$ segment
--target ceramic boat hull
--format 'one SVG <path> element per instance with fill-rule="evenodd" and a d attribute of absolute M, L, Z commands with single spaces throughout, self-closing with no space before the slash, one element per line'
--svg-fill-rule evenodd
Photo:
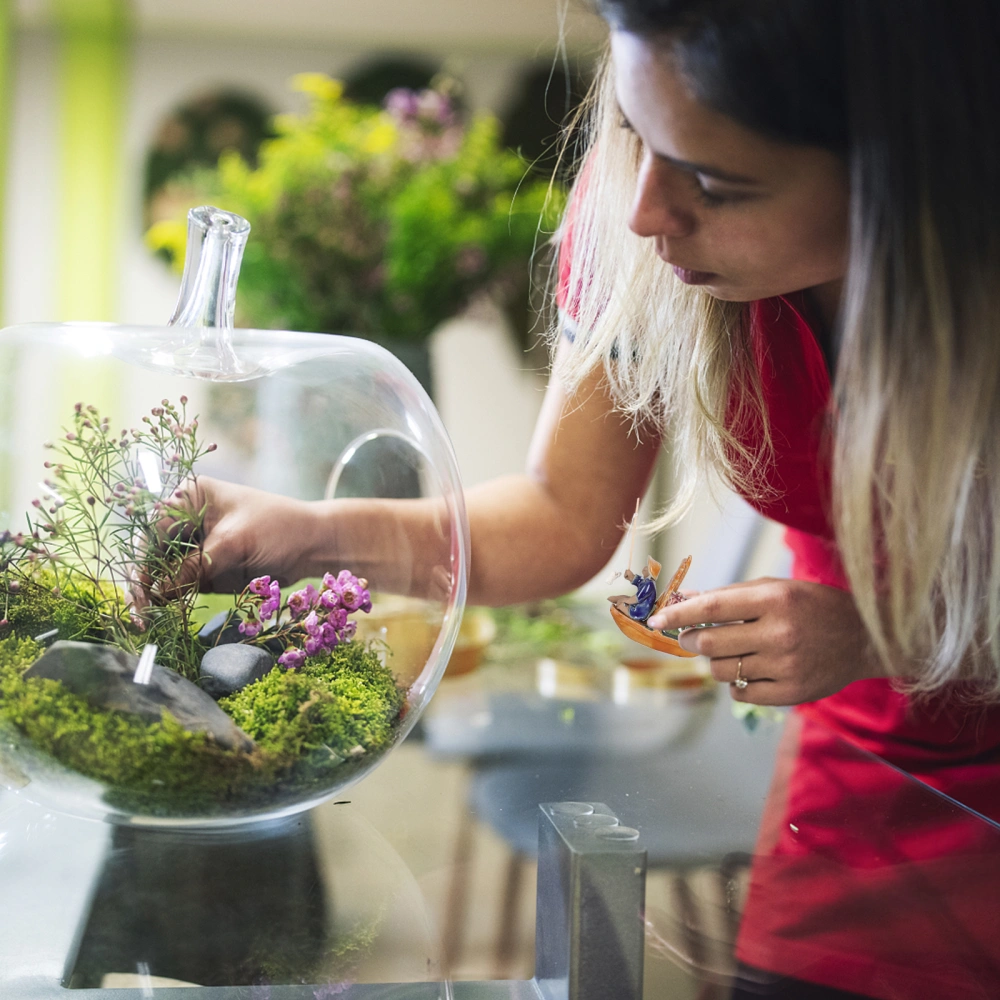
<path fill-rule="evenodd" d="M 628 638 L 649 648 L 675 656 L 687 658 L 693 658 L 699 655 L 682 648 L 676 639 L 669 636 L 660 631 L 649 628 L 644 623 L 633 619 L 612 605 L 611 610 L 611 615 L 621 632 Z"/>

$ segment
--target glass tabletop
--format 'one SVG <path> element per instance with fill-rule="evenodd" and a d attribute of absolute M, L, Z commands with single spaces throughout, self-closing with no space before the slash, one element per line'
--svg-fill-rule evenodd
<path fill-rule="evenodd" d="M 297 817 L 233 830 L 197 831 L 107 825 L 64 816 L 31 801 L 31 787 L 0 791 L 0 996 L 33 999 L 59 996 L 160 997 L 184 987 L 209 998 L 362 997 L 734 998 L 751 996 L 917 998 L 1000 996 L 1000 827 L 794 712 L 751 729 L 733 715 L 727 690 L 668 664 L 588 668 L 542 659 L 488 666 L 444 681 L 418 728 L 383 765 L 341 796 Z M 994 768 L 979 762 L 974 781 L 995 784 Z"/>

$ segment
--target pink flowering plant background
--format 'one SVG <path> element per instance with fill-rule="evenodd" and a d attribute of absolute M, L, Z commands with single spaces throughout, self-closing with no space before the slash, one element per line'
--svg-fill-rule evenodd
<path fill-rule="evenodd" d="M 516 329 L 526 333 L 531 263 L 561 216 L 566 194 L 559 187 L 531 176 L 526 161 L 500 143 L 500 122 L 492 115 L 480 113 L 464 124 L 446 85 L 425 91 L 393 90 L 382 107 L 358 105 L 344 99 L 340 83 L 320 74 L 302 74 L 293 81 L 309 102 L 302 115 L 279 115 L 273 123 L 277 136 L 262 146 L 254 169 L 236 153 L 225 153 L 215 170 L 197 172 L 187 179 L 188 200 L 177 199 L 180 208 L 211 202 L 247 217 L 253 228 L 241 272 L 239 315 L 243 326 L 341 333 L 406 342 L 419 342 L 477 297 L 489 297 L 508 310 Z M 154 224 L 147 235 L 149 244 L 179 265 L 184 259 L 185 223 L 181 215 Z"/>

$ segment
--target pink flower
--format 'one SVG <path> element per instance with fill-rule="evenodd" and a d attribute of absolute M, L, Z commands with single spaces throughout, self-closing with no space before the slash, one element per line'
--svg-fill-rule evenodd
<path fill-rule="evenodd" d="M 455 114 L 450 100 L 444 94 L 432 89 L 425 89 L 416 94 L 416 115 L 423 123 L 447 128 L 455 122 Z"/>
<path fill-rule="evenodd" d="M 417 93 L 409 88 L 398 87 L 389 91 L 384 100 L 384 106 L 391 115 L 399 121 L 408 121 L 416 117 L 418 110 Z"/>
<path fill-rule="evenodd" d="M 339 594 L 334 590 L 327 589 L 320 594 L 319 603 L 324 609 L 332 610 L 340 608 L 342 602 Z"/>
<path fill-rule="evenodd" d="M 301 590 L 295 592 L 288 598 L 288 606 L 294 617 L 299 617 L 314 607 L 318 600 L 319 595 L 315 588 L 311 584 L 307 584 L 307 586 Z"/>
<path fill-rule="evenodd" d="M 313 637 L 319 636 L 321 631 L 321 624 L 315 611 L 311 611 L 304 621 L 303 625 L 307 633 Z"/>
<path fill-rule="evenodd" d="M 269 598 L 261 603 L 259 610 L 259 617 L 261 621 L 269 621 L 277 611 L 280 605 L 280 598 Z"/>
<path fill-rule="evenodd" d="M 239 625 L 239 632 L 244 635 L 249 639 L 255 638 L 261 632 L 262 627 L 261 623 L 253 619 L 249 619 Z"/>
<path fill-rule="evenodd" d="M 296 649 L 289 649 L 278 657 L 278 663 L 288 669 L 296 669 L 302 666 L 306 658 L 306 652 Z"/>
<path fill-rule="evenodd" d="M 270 584 L 271 586 L 271 580 L 270 576 L 265 575 L 253 579 L 247 587 L 250 592 L 262 597 L 268 597 L 271 593 Z"/>
<path fill-rule="evenodd" d="M 362 601 L 360 589 L 348 584 L 344 589 L 342 599 L 346 610 L 350 612 L 356 611 L 361 605 Z"/>
<path fill-rule="evenodd" d="M 322 639 L 319 637 L 309 637 L 305 643 L 305 652 L 307 656 L 313 656 L 322 651 L 323 647 Z"/>

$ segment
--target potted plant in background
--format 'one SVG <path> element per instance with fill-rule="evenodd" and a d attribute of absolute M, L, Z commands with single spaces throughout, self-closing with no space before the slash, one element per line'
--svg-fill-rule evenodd
<path fill-rule="evenodd" d="M 463 125 L 448 80 L 421 91 L 396 88 L 380 107 L 347 101 L 340 83 L 322 74 L 301 74 L 292 83 L 309 98 L 305 113 L 274 118 L 275 137 L 262 144 L 254 167 L 237 152 L 224 153 L 216 168 L 196 171 L 185 181 L 193 202 L 215 202 L 248 218 L 254 228 L 242 268 L 240 325 L 352 334 L 373 340 L 395 352 L 430 390 L 432 384 L 426 342 L 432 331 L 480 297 L 488 297 L 510 313 L 514 328 L 527 335 L 532 261 L 561 214 L 566 194 L 558 185 L 529 176 L 526 160 L 500 144 L 501 123 L 490 114 L 479 114 Z M 149 244 L 175 262 L 183 260 L 185 225 L 180 217 L 156 221 L 146 234 Z"/>

